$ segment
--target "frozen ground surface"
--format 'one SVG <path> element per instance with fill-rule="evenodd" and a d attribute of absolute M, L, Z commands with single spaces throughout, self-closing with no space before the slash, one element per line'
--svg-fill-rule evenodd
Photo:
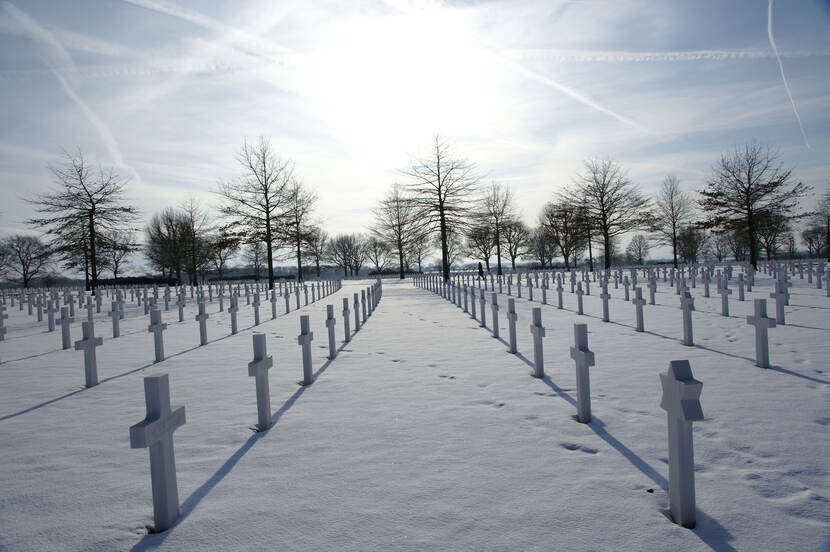
<path fill-rule="evenodd" d="M 565 292 L 565 310 L 542 306 L 547 378 L 531 378 L 530 308 L 540 304 L 517 299 L 519 355 L 508 355 L 505 344 L 454 305 L 407 282 L 384 281 L 384 296 L 374 315 L 348 344 L 343 345 L 342 299 L 372 282 L 346 282 L 341 291 L 308 307 L 270 321 L 270 303 L 263 303 L 263 324 L 252 330 L 253 313 L 241 300 L 240 334 L 229 337 L 229 316 L 209 304 L 208 345 L 199 348 L 195 304 L 188 304 L 185 323 L 179 323 L 174 309 L 164 315 L 166 360 L 154 366 L 152 338 L 142 308 L 128 305 L 120 339 L 111 339 L 110 320 L 97 314 L 96 333 L 106 339 L 98 350 L 100 386 L 84 390 L 82 352 L 60 349 L 60 334 L 9 306 L 9 333 L 0 353 L 0 550 L 193 550 L 389 551 L 394 550 L 830 550 L 830 299 L 795 276 L 786 326 L 770 330 L 771 370 L 754 367 L 754 329 L 744 322 L 753 305 L 731 296 L 731 318 L 720 317 L 720 297 L 703 298 L 701 285 L 696 290 L 695 347 L 684 347 L 678 297 L 661 282 L 656 306 L 645 306 L 646 333 L 634 332 L 634 309 L 612 285 L 611 323 L 602 323 L 598 286 L 585 299 L 586 316 L 575 315 L 576 297 Z M 696 379 L 702 380 L 705 421 L 695 424 L 698 528 L 682 529 L 667 518 L 666 415 L 660 408 L 659 375 L 673 359 L 689 359 Z M 148 451 L 130 448 L 128 428 L 145 417 L 142 376 L 161 371 L 170 373 L 172 401 L 186 406 L 187 423 L 174 434 L 182 517 L 170 531 L 153 535 Z M 588 425 L 575 422 L 575 372 L 568 354 L 575 322 L 586 322 L 597 365 L 590 370 L 594 420 Z M 270 374 L 274 426 L 257 434 L 254 379 L 247 376 L 252 331 L 264 332 L 275 364 Z M 300 349 L 297 344 L 300 312 L 311 314 L 315 384 L 300 388 Z M 327 302 L 336 305 L 339 357 L 328 363 L 324 311 Z M 761 276 L 751 297 L 769 297 L 770 280 Z M 507 336 L 506 296 L 501 295 L 500 330 Z M 80 316 L 72 328 L 72 340 L 80 338 Z"/>

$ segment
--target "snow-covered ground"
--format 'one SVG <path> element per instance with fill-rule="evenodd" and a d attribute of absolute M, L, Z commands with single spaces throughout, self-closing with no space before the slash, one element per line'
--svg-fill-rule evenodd
<path fill-rule="evenodd" d="M 111 339 L 110 321 L 104 314 L 96 315 L 100 385 L 84 390 L 82 352 L 60 349 L 60 330 L 52 333 L 15 307 L 7 307 L 9 332 L 0 351 L 0 550 L 355 550 L 830 550 L 830 298 L 795 276 L 786 325 L 770 330 L 771 369 L 754 367 L 754 328 L 745 324 L 754 297 L 768 297 L 772 281 L 761 275 L 743 304 L 730 296 L 731 317 L 720 316 L 720 296 L 703 299 L 701 286 L 693 290 L 695 347 L 682 347 L 682 321 L 676 293 L 660 281 L 656 306 L 645 306 L 646 333 L 634 332 L 634 308 L 612 284 L 611 323 L 602 323 L 598 285 L 585 298 L 585 316 L 575 315 L 576 297 L 565 292 L 565 310 L 556 310 L 554 292 L 542 310 L 546 379 L 531 378 L 530 312 L 540 301 L 517 300 L 519 356 L 506 353 L 506 344 L 450 303 L 408 281 L 384 281 L 384 297 L 374 314 L 348 344 L 343 345 L 342 300 L 372 282 L 345 282 L 341 292 L 272 321 L 268 302 L 263 305 L 263 323 L 253 330 L 253 312 L 241 300 L 240 333 L 230 337 L 229 315 L 209 305 L 208 345 L 200 348 L 195 303 L 188 303 L 185 323 L 178 323 L 175 308 L 164 314 L 166 361 L 153 365 L 153 344 L 141 306 L 128 305 L 120 339 Z M 658 375 L 673 359 L 689 359 L 696 378 L 702 381 L 704 421 L 694 424 L 698 528 L 682 529 L 667 517 L 667 433 Z M 153 516 L 147 451 L 129 447 L 129 427 L 145 418 L 142 376 L 162 371 L 169 374 L 173 402 L 186 406 L 187 423 L 174 433 L 181 517 L 170 531 L 148 535 Z M 575 421 L 575 370 L 568 354 L 575 322 L 586 322 L 597 365 L 590 370 L 594 420 L 586 425 Z M 275 365 L 270 374 L 274 426 L 257 434 L 254 378 L 248 377 L 253 331 L 264 332 Z M 311 314 L 315 384 L 300 388 L 299 316 Z M 339 356 L 329 363 L 323 312 L 327 303 L 335 304 Z M 507 336 L 506 299 L 502 295 L 501 336 Z M 72 340 L 79 339 L 83 313 L 72 327 Z"/>

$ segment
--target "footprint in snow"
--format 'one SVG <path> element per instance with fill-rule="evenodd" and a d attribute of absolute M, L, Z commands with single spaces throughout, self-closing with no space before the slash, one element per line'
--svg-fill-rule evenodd
<path fill-rule="evenodd" d="M 560 446 L 565 449 L 571 451 L 578 451 L 583 452 L 587 454 L 597 454 L 598 450 L 593 448 L 573 443 L 560 443 Z"/>

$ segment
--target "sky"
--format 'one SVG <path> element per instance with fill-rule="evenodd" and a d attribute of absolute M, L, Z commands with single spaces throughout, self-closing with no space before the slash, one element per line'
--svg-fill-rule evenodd
<path fill-rule="evenodd" d="M 802 203 L 807 209 L 830 183 L 830 0 L 562 1 L 262 1 L 243 2 L 138 0 L 0 1 L 0 235 L 31 231 L 24 222 L 34 213 L 22 196 L 54 186 L 49 166 L 61 163 L 63 152 L 81 150 L 92 163 L 113 167 L 128 180 L 127 195 L 146 219 L 162 208 L 178 205 L 193 195 L 208 209 L 216 203 L 216 186 L 242 174 L 235 156 L 244 142 L 267 136 L 281 157 L 293 160 L 296 174 L 319 195 L 316 216 L 330 233 L 365 231 L 372 222 L 371 209 L 394 182 L 406 182 L 400 171 L 427 148 L 436 132 L 450 143 L 455 154 L 476 164 L 482 183 L 500 182 L 512 189 L 525 222 L 533 224 L 542 205 L 570 183 L 588 157 L 614 158 L 646 195 L 654 195 L 665 175 L 674 174 L 689 194 L 699 190 L 721 153 L 753 139 L 773 147 L 798 179 L 814 187 L 814 193 Z"/>

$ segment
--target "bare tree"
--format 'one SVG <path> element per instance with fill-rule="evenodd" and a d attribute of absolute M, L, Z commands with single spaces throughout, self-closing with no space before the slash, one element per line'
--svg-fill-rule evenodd
<path fill-rule="evenodd" d="M 545 203 L 539 218 L 539 223 L 546 228 L 554 245 L 563 259 L 566 269 L 570 268 L 572 259 L 576 256 L 585 248 L 587 241 L 584 224 L 580 217 L 579 207 L 573 202 L 565 198 L 560 198 L 558 201 Z"/>
<path fill-rule="evenodd" d="M 305 240 L 304 256 L 313 262 L 315 266 L 316 276 L 319 278 L 321 274 L 321 263 L 324 259 L 326 255 L 326 250 L 328 243 L 328 233 L 318 226 L 314 226 L 310 230 Z"/>
<path fill-rule="evenodd" d="M 462 230 L 465 225 L 464 219 L 469 212 L 471 195 L 477 191 L 478 179 L 474 174 L 474 165 L 464 159 L 453 156 L 447 143 L 443 141 L 436 135 L 430 149 L 430 153 L 424 157 L 412 159 L 412 165 L 401 172 L 409 178 L 408 187 L 425 223 L 434 230 L 438 229 L 441 248 L 443 278 L 448 281 L 450 268 L 449 257 L 449 232 Z"/>
<path fill-rule="evenodd" d="M 266 253 L 267 249 L 262 241 L 255 241 L 247 244 L 244 253 L 245 259 L 249 267 L 253 269 L 257 280 L 260 278 L 263 265 L 267 260 Z"/>
<path fill-rule="evenodd" d="M 497 274 L 502 276 L 501 253 L 501 247 L 502 239 L 501 235 L 503 226 L 511 221 L 515 216 L 515 212 L 513 196 L 509 188 L 503 187 L 499 184 L 493 182 L 482 199 L 482 217 L 486 220 L 492 231 L 496 250 L 497 268 Z"/>
<path fill-rule="evenodd" d="M 810 221 L 811 227 L 822 234 L 820 242 L 826 245 L 830 245 L 830 190 L 829 188 L 819 200 L 816 210 L 810 214 Z M 827 247 L 827 259 L 830 263 L 830 247 Z M 829 187 L 830 185 L 830 180 L 826 180 Z M 816 256 L 820 255 L 817 251 Z M 819 246 L 818 250 L 822 249 Z"/>
<path fill-rule="evenodd" d="M 273 257 L 273 248 L 280 214 L 286 203 L 286 191 L 293 177 L 293 167 L 290 161 L 280 159 L 272 148 L 268 139 L 263 136 L 255 146 L 245 141 L 236 158 L 243 168 L 243 173 L 236 181 L 220 184 L 217 193 L 221 199 L 220 213 L 228 220 L 227 228 L 243 236 L 246 243 L 261 242 L 265 244 L 269 289 L 274 286 Z"/>
<path fill-rule="evenodd" d="M 0 244 L 0 256 L 2 260 L 0 267 L 4 270 L 4 274 L 10 279 L 19 280 L 24 288 L 29 288 L 34 278 L 48 267 L 52 254 L 49 248 L 37 237 L 22 235 L 14 235 L 4 239 Z"/>
<path fill-rule="evenodd" d="M 211 262 L 211 245 L 209 236 L 213 230 L 207 213 L 199 204 L 193 195 L 183 202 L 179 211 L 179 216 L 181 223 L 181 234 L 182 240 L 180 244 L 184 249 L 185 261 L 185 268 L 191 285 L 197 285 L 198 273 L 203 271 Z"/>
<path fill-rule="evenodd" d="M 136 240 L 134 232 L 113 230 L 102 235 L 104 243 L 102 249 L 102 255 L 107 261 L 107 265 L 112 272 L 113 279 L 117 282 L 119 272 L 126 262 L 127 258 L 140 249 Z"/>
<path fill-rule="evenodd" d="M 792 218 L 799 199 L 809 191 L 810 187 L 800 182 L 793 183 L 791 169 L 784 168 L 777 158 L 777 154 L 765 146 L 752 142 L 723 154 L 707 180 L 706 186 L 700 193 L 702 197 L 698 203 L 706 216 L 705 222 L 708 227 L 716 227 L 726 230 L 742 229 L 746 234 L 751 264 L 756 268 L 759 248 L 758 217 L 766 212 L 774 212 L 788 219 Z"/>
<path fill-rule="evenodd" d="M 365 246 L 366 256 L 368 259 L 374 266 L 375 271 L 380 274 L 386 266 L 390 255 L 390 251 L 386 243 L 374 236 L 372 236 L 367 239 Z"/>
<path fill-rule="evenodd" d="M 373 212 L 375 216 L 375 223 L 371 230 L 373 235 L 379 239 L 383 240 L 398 254 L 399 275 L 402 280 L 405 276 L 406 258 L 407 252 L 412 249 L 413 245 L 424 236 L 425 232 L 420 222 L 416 203 L 405 195 L 400 185 L 394 184 L 391 189 Z"/>
<path fill-rule="evenodd" d="M 529 249 L 531 250 L 543 269 L 552 264 L 553 259 L 556 255 L 556 246 L 552 238 L 551 231 L 543 224 L 541 224 L 533 229 L 529 242 Z"/>
<path fill-rule="evenodd" d="M 351 271 L 355 276 L 359 276 L 360 271 L 365 263 L 368 256 L 368 248 L 367 244 L 368 240 L 367 236 L 361 234 L 353 235 L 351 242 L 352 246 L 349 252 L 349 262 Z"/>
<path fill-rule="evenodd" d="M 182 272 L 187 262 L 185 248 L 181 245 L 185 239 L 186 225 L 181 213 L 172 208 L 165 208 L 161 212 L 154 214 L 145 228 L 145 254 L 155 268 L 161 271 L 163 277 L 175 275 L 178 285 L 182 284 Z"/>
<path fill-rule="evenodd" d="M 826 243 L 826 236 L 823 228 L 811 224 L 801 232 L 801 237 L 802 241 L 808 250 L 808 254 L 811 258 L 821 256 Z"/>
<path fill-rule="evenodd" d="M 643 234 L 636 234 L 631 240 L 626 249 L 626 254 L 631 261 L 638 265 L 643 265 L 650 250 L 650 245 L 648 239 Z"/>
<path fill-rule="evenodd" d="M 493 255 L 493 251 L 497 248 L 494 233 L 489 225 L 478 225 L 469 228 L 466 233 L 466 247 L 467 255 L 482 260 L 485 264 L 487 273 L 490 273 L 490 259 Z"/>
<path fill-rule="evenodd" d="M 681 228 L 690 221 L 692 210 L 692 205 L 687 195 L 680 190 L 679 181 L 675 175 L 668 175 L 664 179 L 655 201 L 656 206 L 654 224 L 652 230 L 658 234 L 660 242 L 672 247 L 674 268 L 678 268 L 678 234 Z"/>
<path fill-rule="evenodd" d="M 351 265 L 352 250 L 356 246 L 355 241 L 355 236 L 347 234 L 339 234 L 330 240 L 326 249 L 326 258 L 333 264 L 338 267 L 343 268 L 344 272 L 344 277 L 348 275 L 348 271 Z"/>
<path fill-rule="evenodd" d="M 217 275 L 220 280 L 224 278 L 224 271 L 229 260 L 238 252 L 240 245 L 238 237 L 224 230 L 221 229 L 209 238 L 210 250 L 210 261 L 217 273 Z"/>
<path fill-rule="evenodd" d="M 704 251 L 706 246 L 707 238 L 705 231 L 690 224 L 680 228 L 677 239 L 678 249 L 678 255 L 687 263 L 697 263 L 699 257 Z"/>
<path fill-rule="evenodd" d="M 423 273 L 423 266 L 426 262 L 430 249 L 430 242 L 426 234 L 420 234 L 410 245 L 405 256 L 418 266 L 418 272 Z"/>
<path fill-rule="evenodd" d="M 94 174 L 79 150 L 74 156 L 66 154 L 66 161 L 63 165 L 50 168 L 58 188 L 49 192 L 32 195 L 25 199 L 43 216 L 30 219 L 27 223 L 45 229 L 47 234 L 63 244 L 82 241 L 85 235 L 89 253 L 90 280 L 86 289 L 96 291 L 99 272 L 98 246 L 101 240 L 100 235 L 108 231 L 128 228 L 137 219 L 137 209 L 125 204 L 124 189 L 126 182 L 111 169 L 105 170 L 101 166 Z"/>
<path fill-rule="evenodd" d="M 586 216 L 602 238 L 605 255 L 605 269 L 610 268 L 614 248 L 612 239 L 628 232 L 649 226 L 651 220 L 649 200 L 642 195 L 637 187 L 627 178 L 618 164 L 610 159 L 590 159 L 584 162 L 584 172 L 576 176 L 571 194 L 572 201 L 583 208 Z"/>
<path fill-rule="evenodd" d="M 516 266 L 516 260 L 530 252 L 530 245 L 529 241 L 530 235 L 530 230 L 524 222 L 518 220 L 514 220 L 504 225 L 502 234 L 507 251 L 511 261 L 512 269 L 515 270 Z"/>
<path fill-rule="evenodd" d="M 760 247 L 764 249 L 768 260 L 776 257 L 777 250 L 781 247 L 785 245 L 786 237 L 791 228 L 789 220 L 786 217 L 774 212 L 765 212 L 758 215 L 756 221 L 757 234 Z"/>
<path fill-rule="evenodd" d="M 296 257 L 298 280 L 302 282 L 303 276 L 302 260 L 303 256 L 302 248 L 314 229 L 311 223 L 312 214 L 317 200 L 317 194 L 309 190 L 299 181 L 293 178 L 285 191 L 285 208 L 280 215 L 279 236 L 282 242 L 293 250 L 292 256 Z"/>

